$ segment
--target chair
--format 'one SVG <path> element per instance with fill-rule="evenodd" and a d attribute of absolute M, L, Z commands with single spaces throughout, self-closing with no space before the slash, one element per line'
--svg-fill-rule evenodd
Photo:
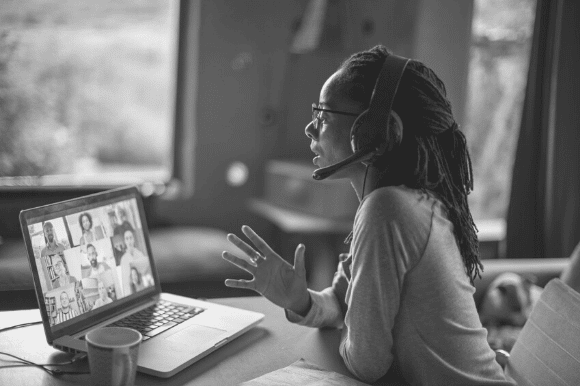
<path fill-rule="evenodd" d="M 523 328 L 510 354 L 497 352 L 498 362 L 507 361 L 505 367 L 506 375 L 516 381 L 518 385 L 549 386 L 580 386 L 580 294 L 564 283 L 559 279 L 553 279 L 546 286 L 526 323 Z"/>

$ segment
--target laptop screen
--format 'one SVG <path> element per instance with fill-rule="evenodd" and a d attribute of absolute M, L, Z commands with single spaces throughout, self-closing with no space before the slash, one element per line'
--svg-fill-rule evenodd
<path fill-rule="evenodd" d="M 155 279 L 146 241 L 146 237 L 136 198 L 129 196 L 123 196 L 101 202 L 84 203 L 80 200 L 81 206 L 67 208 L 58 212 L 48 213 L 29 219 L 26 224 L 34 260 L 36 273 L 45 307 L 44 319 L 48 321 L 52 330 L 62 328 L 105 311 L 126 300 L 155 287 Z"/>

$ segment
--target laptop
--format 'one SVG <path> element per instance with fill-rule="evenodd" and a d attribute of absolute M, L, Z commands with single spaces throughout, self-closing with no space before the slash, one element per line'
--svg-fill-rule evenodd
<path fill-rule="evenodd" d="M 127 187 L 22 211 L 20 221 L 47 341 L 54 348 L 68 352 L 87 352 L 84 334 L 93 329 L 105 326 L 128 326 L 139 330 L 143 336 L 138 363 L 138 371 L 164 378 L 171 376 L 254 327 L 264 318 L 263 314 L 162 292 L 149 240 L 149 236 L 140 193 L 136 187 Z"/>

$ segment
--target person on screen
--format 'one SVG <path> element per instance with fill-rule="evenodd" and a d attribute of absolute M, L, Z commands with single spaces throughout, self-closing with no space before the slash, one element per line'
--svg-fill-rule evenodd
<path fill-rule="evenodd" d="M 145 283 L 148 283 L 151 276 L 151 269 L 148 258 L 135 246 L 135 235 L 134 230 L 126 229 L 124 235 L 124 240 L 126 247 L 126 251 L 121 260 L 121 266 L 124 294 L 127 295 L 131 293 L 131 266 L 137 269 Z"/>
<path fill-rule="evenodd" d="M 118 210 L 121 223 L 120 224 L 116 224 L 114 228 L 114 235 L 120 235 L 124 236 L 124 234 L 126 230 L 130 230 L 134 231 L 134 228 L 130 222 L 129 222 L 127 213 L 125 208 L 120 207 Z"/>
<path fill-rule="evenodd" d="M 71 307 L 69 298 L 67 293 L 64 290 L 60 295 L 61 308 L 57 310 L 57 314 L 55 320 L 55 324 L 58 324 L 75 317 L 79 315 L 79 314 L 75 309 Z"/>
<path fill-rule="evenodd" d="M 54 267 L 54 270 L 57 276 L 57 280 L 53 281 L 53 288 L 57 288 L 62 287 L 69 284 L 77 282 L 77 280 L 74 276 L 67 274 L 63 256 L 59 254 L 52 256 L 52 263 Z"/>
<path fill-rule="evenodd" d="M 391 116 L 380 116 L 381 109 L 387 111 L 390 106 L 382 105 L 385 88 L 395 83 L 379 77 L 387 60 L 393 55 L 386 47 L 379 45 L 348 57 L 322 86 L 318 102 L 312 104 L 312 118 L 304 129 L 315 157 L 312 162 L 323 170 L 313 174 L 321 178 L 344 179 L 350 182 L 359 200 L 359 205 L 354 218 L 352 235 L 344 242 L 350 244 L 349 254 L 341 254 L 332 285 L 320 292 L 307 288 L 304 244 L 297 245 L 292 266 L 249 227 L 243 225 L 242 230 L 253 246 L 231 233 L 227 237 L 247 258 L 225 251 L 222 257 L 253 275 L 253 280 L 226 279 L 226 286 L 254 290 L 285 310 L 288 322 L 318 328 L 341 328 L 339 351 L 346 366 L 353 375 L 367 383 L 388 383 L 420 385 L 513 385 L 504 373 L 487 341 L 487 331 L 481 324 L 473 296 L 474 282 L 483 268 L 478 255 L 478 240 L 467 197 L 473 188 L 473 177 L 466 139 L 454 117 L 444 84 L 434 71 L 421 62 L 411 59 L 404 68 L 393 102 Z M 379 132 L 374 141 L 355 153 L 351 145 L 351 131 L 360 136 L 372 134 L 369 127 Z M 375 150 L 386 147 L 384 154 Z M 356 153 L 363 158 L 351 157 Z M 393 59 L 401 63 L 406 59 Z M 353 162 L 340 162 L 350 158 Z M 377 80 L 385 82 L 376 86 Z"/>
<path fill-rule="evenodd" d="M 146 287 L 143 281 L 142 276 L 139 272 L 136 267 L 131 267 L 130 269 L 131 281 L 131 292 L 132 294 L 136 293 L 140 291 Z"/>
<path fill-rule="evenodd" d="M 98 282 L 98 289 L 99 297 L 95 302 L 92 308 L 92 310 L 94 310 L 102 306 L 107 304 L 112 303 L 112 299 L 108 296 L 108 293 L 106 288 L 104 284 L 100 279 Z"/>
<path fill-rule="evenodd" d="M 79 223 L 82 233 L 79 243 L 80 245 L 84 245 L 103 238 L 104 236 L 103 232 L 101 228 L 93 228 L 93 221 L 92 217 L 90 213 L 84 212 L 79 217 Z"/>
<path fill-rule="evenodd" d="M 120 266 L 121 259 L 124 254 L 126 250 L 125 244 L 124 242 L 123 235 L 121 234 L 117 234 L 112 237 L 111 240 L 112 241 L 114 257 L 116 266 Z"/>
<path fill-rule="evenodd" d="M 94 245 L 88 243 L 87 248 L 87 256 L 89 260 L 91 269 L 90 270 L 88 277 L 95 278 L 106 271 L 110 269 L 109 264 L 102 262 L 98 262 L 98 254 Z"/>
<path fill-rule="evenodd" d="M 56 235 L 53 224 L 48 221 L 43 224 L 43 229 L 46 245 L 41 252 L 41 257 L 48 256 L 56 254 L 63 252 L 65 248 L 63 244 L 58 243 Z"/>

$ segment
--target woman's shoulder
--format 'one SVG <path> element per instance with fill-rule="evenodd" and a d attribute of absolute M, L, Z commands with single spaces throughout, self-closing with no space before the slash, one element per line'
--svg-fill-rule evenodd
<path fill-rule="evenodd" d="M 418 251 L 423 249 L 427 242 L 431 233 L 432 221 L 436 199 L 432 196 L 423 191 L 402 186 L 390 186 L 376 189 L 363 200 L 355 218 L 355 231 L 373 232 L 373 230 L 383 233 L 396 234 L 400 235 L 400 242 L 409 245 L 414 245 Z"/>
<path fill-rule="evenodd" d="M 409 188 L 403 185 L 397 186 L 389 186 L 376 189 L 362 200 L 359 211 L 365 214 L 379 214 L 385 218 L 405 220 L 418 220 L 423 221 L 431 218 L 434 203 L 436 202 L 435 198 L 422 190 Z"/>
<path fill-rule="evenodd" d="M 362 201 L 355 219 L 353 241 L 357 244 L 375 243 L 370 250 L 380 248 L 386 256 L 390 256 L 394 259 L 401 259 L 406 262 L 401 266 L 412 267 L 418 262 L 424 251 L 431 234 L 433 213 L 436 200 L 425 192 L 402 186 L 390 186 L 376 189 Z M 366 258 L 370 258 L 372 254 L 368 254 Z"/>

